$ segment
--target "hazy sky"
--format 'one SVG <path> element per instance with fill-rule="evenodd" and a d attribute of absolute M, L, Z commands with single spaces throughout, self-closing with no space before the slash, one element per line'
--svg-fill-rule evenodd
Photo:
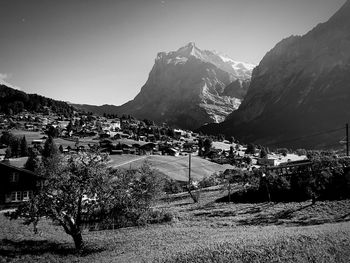
<path fill-rule="evenodd" d="M 119 105 L 134 98 L 146 81 L 157 53 L 161 51 L 173 51 L 193 40 L 199 48 L 222 52 L 239 61 L 258 63 L 266 53 L 278 42 L 285 37 L 304 34 L 319 23 L 327 21 L 346 0 L 0 0 L 0 78 L 29 93 L 36 93 L 53 98 L 78 103 Z"/>

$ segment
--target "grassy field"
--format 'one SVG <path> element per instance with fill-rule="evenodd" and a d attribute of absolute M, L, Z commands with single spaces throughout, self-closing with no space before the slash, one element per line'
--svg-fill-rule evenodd
<path fill-rule="evenodd" d="M 171 178 L 176 180 L 183 181 L 188 181 L 188 176 L 189 156 L 180 156 L 176 157 L 170 156 L 160 156 L 156 155 L 148 156 L 122 155 L 110 155 L 111 160 L 110 164 L 115 167 L 124 168 L 135 168 L 139 167 L 146 161 L 150 163 L 153 168 L 157 169 Z M 192 178 L 199 180 L 204 177 L 209 176 L 216 172 L 223 171 L 229 168 L 233 167 L 229 165 L 220 165 L 198 157 L 192 155 L 191 162 L 191 174 Z"/>
<path fill-rule="evenodd" d="M 21 137 L 25 136 L 27 141 L 29 145 L 31 145 L 33 140 L 43 139 L 43 138 L 47 137 L 47 135 L 41 132 L 28 131 L 13 129 L 12 128 L 11 133 L 16 136 Z M 65 147 L 69 146 L 74 147 L 76 142 L 71 140 L 67 140 L 62 138 L 54 138 L 55 142 L 57 146 L 61 145 Z M 83 138 L 79 139 L 79 145 L 85 145 L 83 146 L 90 144 L 97 144 L 99 140 L 93 140 L 93 138 L 91 137 L 85 137 L 87 138 Z"/>
<path fill-rule="evenodd" d="M 202 192 L 199 204 L 193 204 L 188 196 L 181 199 L 171 197 L 159 203 L 156 208 L 172 212 L 175 218 L 172 223 L 105 231 L 83 232 L 88 247 L 83 254 L 75 254 L 72 239 L 63 232 L 62 228 L 53 225 L 47 221 L 42 221 L 39 226 L 40 235 L 33 235 L 31 228 L 23 225 L 18 221 L 10 221 L 0 214 L 0 262 L 156 262 L 345 262 L 350 262 L 350 200 L 319 202 L 311 206 L 310 202 L 296 203 L 268 203 L 254 204 L 214 203 L 215 199 L 226 194 L 223 190 Z"/>

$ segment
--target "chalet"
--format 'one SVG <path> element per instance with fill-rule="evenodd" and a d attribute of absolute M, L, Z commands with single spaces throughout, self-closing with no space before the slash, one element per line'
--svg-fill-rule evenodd
<path fill-rule="evenodd" d="M 257 159 L 257 163 L 258 165 L 267 166 L 275 166 L 279 164 L 280 162 L 275 158 L 259 158 Z"/>
<path fill-rule="evenodd" d="M 101 148 L 112 148 L 113 144 L 113 141 L 109 139 L 103 139 L 105 140 L 101 140 L 99 143 Z"/>
<path fill-rule="evenodd" d="M 29 200 L 35 192 L 39 190 L 43 182 L 43 178 L 38 176 L 34 173 L 28 170 L 16 167 L 12 165 L 6 161 L 2 161 L 0 164 L 0 208 L 4 208 L 15 207 L 21 203 Z"/>
<path fill-rule="evenodd" d="M 285 175 L 298 174 L 308 172 L 312 172 L 313 170 L 312 162 L 309 160 L 299 160 L 297 161 L 290 162 L 284 163 L 279 164 L 281 165 L 275 166 L 269 166 L 265 167 L 265 171 L 268 172 L 273 172 L 279 175 Z"/>
<path fill-rule="evenodd" d="M 40 146 L 44 144 L 44 140 L 42 139 L 34 139 L 32 142 L 33 145 L 36 146 Z"/>
<path fill-rule="evenodd" d="M 121 124 L 119 119 L 117 119 L 113 120 L 110 124 L 110 130 L 116 131 L 121 129 Z"/>
<path fill-rule="evenodd" d="M 157 149 L 154 148 L 157 146 L 155 143 L 147 143 L 139 147 L 140 154 L 146 155 L 150 155 L 154 153 L 152 152 Z"/>
<path fill-rule="evenodd" d="M 175 149 L 173 148 L 166 148 L 168 149 L 164 150 L 164 152 L 166 155 L 175 156 L 179 156 L 179 152 Z"/>

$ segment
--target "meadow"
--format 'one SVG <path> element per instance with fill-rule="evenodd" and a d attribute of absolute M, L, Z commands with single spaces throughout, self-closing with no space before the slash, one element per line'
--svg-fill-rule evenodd
<path fill-rule="evenodd" d="M 166 156 L 154 155 L 148 156 L 126 155 L 110 155 L 110 165 L 114 167 L 123 168 L 137 168 L 141 166 L 145 161 L 149 163 L 152 167 L 158 170 L 174 180 L 183 181 L 188 181 L 189 165 L 189 156 Z M 233 168 L 231 165 L 222 165 L 211 162 L 208 160 L 201 158 L 197 156 L 191 156 L 191 177 L 196 180 L 200 180 L 204 177 L 210 176 L 214 173 L 228 169 Z"/>
<path fill-rule="evenodd" d="M 173 215 L 174 219 L 169 223 L 102 231 L 85 231 L 84 235 L 87 245 L 83 253 L 77 254 L 74 250 L 74 245 L 69 236 L 65 234 L 61 228 L 45 220 L 39 224 L 39 235 L 33 235 L 31 227 L 22 225 L 20 221 L 10 221 L 0 213 L 0 262 L 161 262 L 345 262 L 350 262 L 350 200 L 317 202 L 314 206 L 310 201 L 299 203 L 258 203 L 254 204 L 232 203 L 220 203 L 214 202 L 217 198 L 226 194 L 225 190 L 219 189 L 202 192 L 199 204 L 194 204 L 188 196 L 184 195 L 180 198 L 176 195 L 167 197 L 157 203 L 154 209 L 170 211 Z"/>

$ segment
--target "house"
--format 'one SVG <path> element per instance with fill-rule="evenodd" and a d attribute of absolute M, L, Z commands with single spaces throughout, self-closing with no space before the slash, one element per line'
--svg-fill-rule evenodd
<path fill-rule="evenodd" d="M 36 139 L 32 140 L 32 142 L 33 146 L 42 146 L 44 144 L 44 140 L 42 139 Z"/>
<path fill-rule="evenodd" d="M 274 166 L 279 165 L 279 161 L 275 158 L 259 158 L 257 159 L 257 163 L 258 165 L 267 166 Z"/>
<path fill-rule="evenodd" d="M 0 208 L 6 208 L 18 206 L 21 203 L 27 201 L 32 197 L 33 193 L 37 192 L 40 188 L 44 179 L 43 178 L 28 170 L 11 165 L 8 161 L 2 161 L 0 164 Z"/>
<path fill-rule="evenodd" d="M 175 149 L 173 148 L 169 148 L 164 151 L 164 152 L 166 155 L 175 156 L 179 156 L 179 152 Z"/>
<path fill-rule="evenodd" d="M 117 131 L 121 129 L 121 124 L 119 119 L 117 119 L 113 120 L 110 124 L 109 129 L 113 131 Z"/>
<path fill-rule="evenodd" d="M 141 146 L 140 146 L 139 150 L 141 154 L 145 155 L 149 155 L 153 154 L 153 151 L 156 150 L 155 147 L 158 146 L 154 143 L 147 143 L 145 144 Z"/>
<path fill-rule="evenodd" d="M 285 175 L 298 174 L 302 174 L 306 172 L 312 172 L 313 168 L 312 162 L 309 160 L 299 160 L 297 161 L 292 161 L 285 163 L 281 163 L 280 165 L 276 166 L 269 166 L 265 167 L 265 171 L 268 172 L 273 172 L 277 174 L 278 175 Z"/>

